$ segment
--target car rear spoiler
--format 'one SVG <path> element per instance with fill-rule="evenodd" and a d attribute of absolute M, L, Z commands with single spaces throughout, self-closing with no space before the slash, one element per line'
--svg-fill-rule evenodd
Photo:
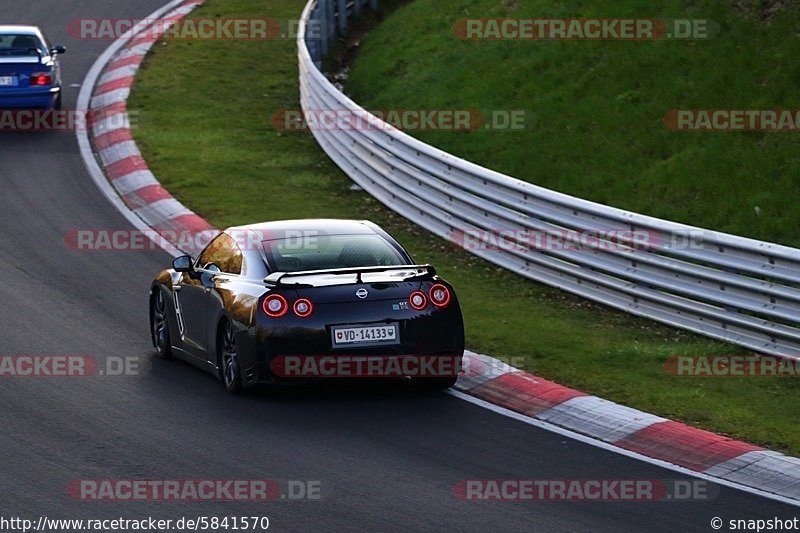
<path fill-rule="evenodd" d="M 319 275 L 341 275 L 356 274 L 356 283 L 362 283 L 362 274 L 394 271 L 409 270 L 415 271 L 414 274 L 403 279 L 403 281 L 432 278 L 436 275 L 436 271 L 432 265 L 427 264 L 423 265 L 407 265 L 364 267 L 288 272 L 277 272 L 268 276 L 263 280 L 266 285 L 277 287 L 312 287 L 316 285 L 305 283 L 288 283 L 284 280 L 291 278 Z"/>

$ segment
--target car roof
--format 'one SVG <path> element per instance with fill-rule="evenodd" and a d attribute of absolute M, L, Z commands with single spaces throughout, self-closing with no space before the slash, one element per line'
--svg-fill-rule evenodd
<path fill-rule="evenodd" d="M 29 35 L 36 36 L 41 36 L 42 34 L 41 30 L 37 26 L 27 25 L 0 25 L 0 35 L 7 34 Z"/>
<path fill-rule="evenodd" d="M 261 233 L 295 231 L 320 231 L 330 234 L 378 234 L 373 224 L 367 221 L 336 219 L 302 219 L 296 220 L 272 221 L 233 227 L 227 229 L 226 232 L 233 232 L 250 230 Z"/>

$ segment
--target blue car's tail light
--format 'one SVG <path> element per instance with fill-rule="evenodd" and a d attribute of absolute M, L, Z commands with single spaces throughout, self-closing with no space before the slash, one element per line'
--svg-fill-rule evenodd
<path fill-rule="evenodd" d="M 48 86 L 52 84 L 52 78 L 51 74 L 47 73 L 35 73 L 30 75 L 29 82 L 29 86 Z"/>

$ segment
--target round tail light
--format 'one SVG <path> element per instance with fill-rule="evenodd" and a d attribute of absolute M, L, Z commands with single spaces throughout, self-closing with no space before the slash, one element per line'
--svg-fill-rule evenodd
<path fill-rule="evenodd" d="M 436 306 L 442 308 L 447 306 L 450 302 L 451 298 L 451 294 L 448 288 L 441 284 L 436 284 L 431 287 L 429 292 L 430 298 L 432 303 Z"/>
<path fill-rule="evenodd" d="M 283 316 L 287 313 L 289 307 L 286 298 L 279 294 L 271 294 L 264 299 L 263 304 L 263 311 L 269 316 L 273 318 L 279 318 Z"/>
<path fill-rule="evenodd" d="M 294 303 L 293 308 L 294 312 L 298 317 L 303 318 L 309 317 L 313 312 L 314 307 L 311 301 L 305 298 L 301 298 Z"/>
<path fill-rule="evenodd" d="M 420 291 L 413 291 L 409 297 L 409 302 L 413 309 L 417 310 L 421 310 L 427 308 L 427 299 L 424 293 Z"/>

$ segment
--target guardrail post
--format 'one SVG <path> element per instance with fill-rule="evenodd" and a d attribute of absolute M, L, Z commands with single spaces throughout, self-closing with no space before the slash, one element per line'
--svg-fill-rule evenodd
<path fill-rule="evenodd" d="M 325 21 L 327 10 L 327 3 L 331 0 L 318 0 L 317 7 L 313 15 L 313 17 L 316 23 L 316 30 L 319 34 L 319 45 L 318 49 L 320 53 L 319 57 L 314 58 L 316 63 L 319 65 L 322 63 L 322 59 L 328 54 L 328 28 Z"/>
<path fill-rule="evenodd" d="M 335 8 L 334 4 L 335 0 L 326 0 L 326 10 L 324 15 L 325 23 L 327 30 L 326 36 L 328 40 L 328 45 L 332 44 L 335 38 L 336 33 L 335 16 Z"/>
<path fill-rule="evenodd" d="M 338 0 L 338 31 L 340 36 L 345 35 L 347 30 L 348 15 L 347 12 L 347 0 Z"/>

